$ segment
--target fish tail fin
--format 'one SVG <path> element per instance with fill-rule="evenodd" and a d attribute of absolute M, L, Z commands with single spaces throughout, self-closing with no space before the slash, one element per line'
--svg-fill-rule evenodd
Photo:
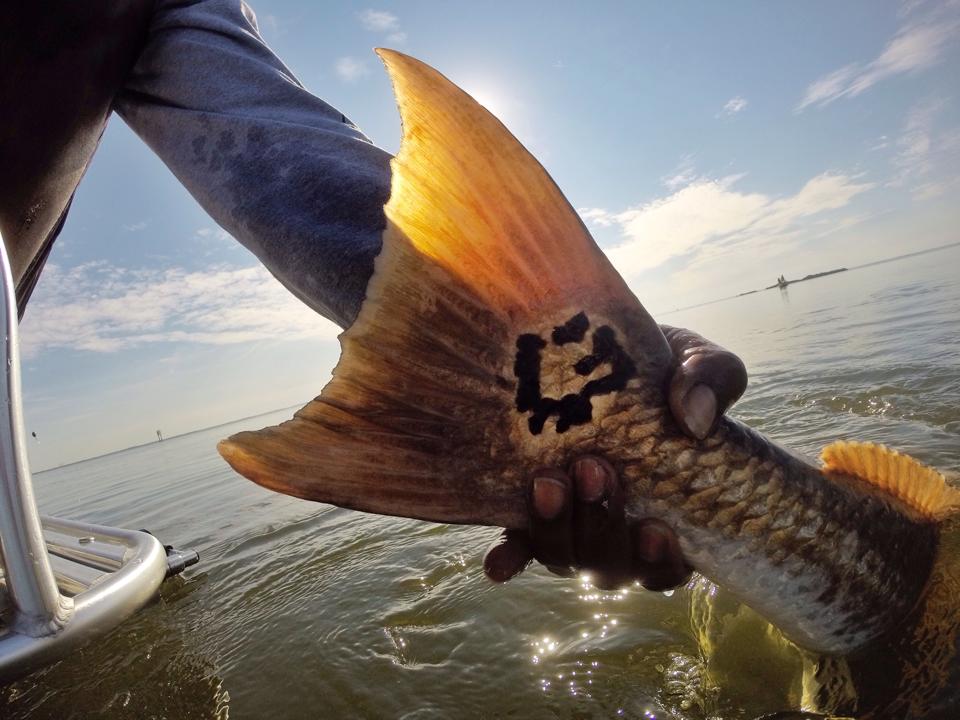
<path fill-rule="evenodd" d="M 645 367 L 663 370 L 669 364 L 669 351 L 658 328 L 593 241 L 583 223 L 543 168 L 494 116 L 438 72 L 417 60 L 390 50 L 378 50 L 394 83 L 403 127 L 401 150 L 392 165 L 393 177 L 382 250 L 356 323 L 341 336 L 342 355 L 333 377 L 320 396 L 278 427 L 235 435 L 219 444 L 220 453 L 240 474 L 276 491 L 366 511 L 440 521 L 525 526 L 525 480 L 544 456 L 542 438 L 549 434 L 557 456 L 589 431 L 560 436 L 568 420 L 537 419 L 539 438 L 530 428 L 528 387 L 520 385 L 520 373 L 539 371 L 539 357 L 520 359 L 521 345 L 549 344 L 551 329 L 582 315 L 579 338 L 589 342 L 590 317 L 620 316 L 643 345 Z M 625 385 L 630 364 L 619 362 L 621 377 L 593 387 L 597 393 Z M 618 362 L 605 330 L 599 362 Z M 589 399 L 578 404 L 573 422 L 589 416 Z"/>

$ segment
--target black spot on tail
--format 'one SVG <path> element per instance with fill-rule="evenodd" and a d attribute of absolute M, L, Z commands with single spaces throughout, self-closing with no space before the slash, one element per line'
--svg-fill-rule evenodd
<path fill-rule="evenodd" d="M 571 342 L 582 342 L 586 332 L 590 326 L 589 321 L 585 313 L 580 312 L 562 325 L 555 327 L 552 333 L 552 339 L 553 343 L 559 346 Z"/>
<path fill-rule="evenodd" d="M 517 350 L 514 367 L 514 373 L 518 380 L 516 403 L 518 411 L 523 412 L 536 408 L 541 401 L 541 386 L 540 382 L 541 362 L 541 351 L 547 344 L 536 334 L 525 334 L 518 337 L 516 342 Z"/>
<path fill-rule="evenodd" d="M 559 399 L 542 397 L 540 380 L 542 351 L 548 344 L 538 335 L 529 333 L 518 336 L 514 372 L 518 380 L 516 400 L 516 407 L 519 412 L 532 411 L 528 421 L 530 432 L 536 436 L 542 432 L 546 422 L 551 416 L 556 416 L 556 431 L 561 434 L 573 426 L 588 423 L 592 418 L 592 397 L 624 390 L 630 378 L 636 374 L 636 366 L 617 341 L 615 331 L 608 326 L 601 326 L 592 333 L 592 352 L 579 359 L 573 366 L 576 373 L 584 376 L 589 375 L 602 365 L 607 364 L 612 368 L 609 374 L 586 383 L 579 393 L 568 394 Z M 590 326 L 587 316 L 581 311 L 562 325 L 554 328 L 552 338 L 554 344 L 582 343 Z"/>

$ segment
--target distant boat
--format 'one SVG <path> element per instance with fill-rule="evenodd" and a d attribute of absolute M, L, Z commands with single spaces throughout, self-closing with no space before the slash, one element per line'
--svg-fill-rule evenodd
<path fill-rule="evenodd" d="M 807 275 L 797 280 L 787 280 L 784 275 L 779 276 L 776 283 L 765 288 L 766 289 L 778 288 L 783 289 L 792 284 L 806 281 L 834 274 L 847 271 L 847 268 L 839 268 L 828 271 L 817 273 Z"/>

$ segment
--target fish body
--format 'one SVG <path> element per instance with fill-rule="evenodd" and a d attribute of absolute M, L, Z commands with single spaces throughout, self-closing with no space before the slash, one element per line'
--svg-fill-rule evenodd
<path fill-rule="evenodd" d="M 872 642 L 845 656 L 808 656 L 804 673 L 805 702 L 810 707 L 821 708 L 867 720 L 922 718 L 926 720 L 954 720 L 960 707 L 960 587 L 960 518 L 952 517 L 939 524 L 939 540 L 932 570 L 917 605 L 887 632 Z"/>
<path fill-rule="evenodd" d="M 706 440 L 691 440 L 673 423 L 664 390 L 673 360 L 660 329 L 606 258 L 547 173 L 492 115 L 435 70 L 400 53 L 380 51 L 394 82 L 405 133 L 396 159 L 382 250 L 356 323 L 341 336 L 342 358 L 322 394 L 281 426 L 234 436 L 219 445 L 224 458 L 241 474 L 279 492 L 359 510 L 446 522 L 525 528 L 527 483 L 537 467 L 566 465 L 577 453 L 607 457 L 625 482 L 628 517 L 659 517 L 674 527 L 686 557 L 698 571 L 732 592 L 807 650 L 843 658 L 890 635 L 930 593 L 932 570 L 942 554 L 941 524 L 956 497 L 919 471 L 924 491 L 899 480 L 899 466 L 878 472 L 873 451 L 853 455 L 874 465 L 838 464 L 826 470 L 783 449 L 739 423 L 725 418 Z"/>

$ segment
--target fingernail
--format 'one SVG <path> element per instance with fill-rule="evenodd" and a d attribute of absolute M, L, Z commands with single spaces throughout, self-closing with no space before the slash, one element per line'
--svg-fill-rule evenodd
<path fill-rule="evenodd" d="M 606 474 L 601 464 L 593 458 L 585 458 L 576 462 L 574 471 L 577 481 L 578 496 L 582 500 L 588 502 L 597 502 L 605 495 Z"/>
<path fill-rule="evenodd" d="M 662 531 L 655 527 L 646 527 L 639 530 L 637 534 L 636 547 L 636 551 L 642 560 L 648 563 L 656 563 L 662 560 L 665 554 L 668 542 Z"/>
<path fill-rule="evenodd" d="M 533 505 L 538 516 L 545 520 L 555 519 L 561 512 L 566 501 L 566 489 L 563 483 L 553 478 L 547 477 L 536 477 L 533 483 Z"/>
<path fill-rule="evenodd" d="M 717 405 L 716 397 L 712 389 L 703 384 L 697 384 L 688 391 L 683 401 L 684 419 L 691 433 L 699 439 L 704 439 L 710 431 L 716 417 Z"/>

